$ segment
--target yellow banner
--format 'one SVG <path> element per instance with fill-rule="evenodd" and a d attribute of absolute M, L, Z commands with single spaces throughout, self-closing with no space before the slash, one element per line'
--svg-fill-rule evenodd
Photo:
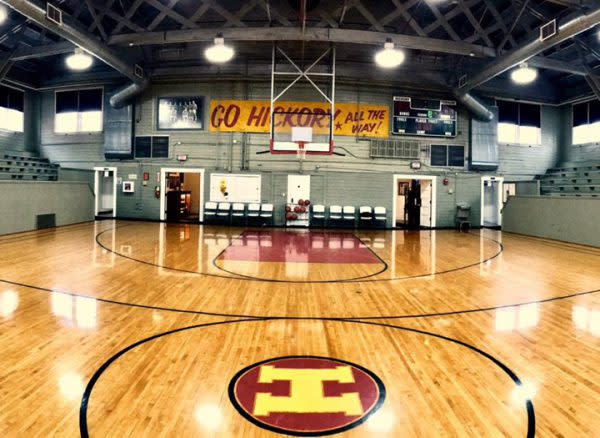
<path fill-rule="evenodd" d="M 215 100 L 211 100 L 210 108 L 209 127 L 210 132 L 227 132 L 270 133 L 270 101 Z M 352 136 L 378 138 L 388 138 L 390 130 L 389 126 L 390 120 L 389 107 L 384 105 L 376 105 L 341 103 L 335 105 L 334 128 L 334 136 Z M 275 106 L 275 112 L 279 113 L 275 122 L 276 130 L 291 129 L 292 126 L 300 126 L 313 127 L 313 134 L 322 134 L 328 123 L 329 104 L 322 102 L 277 102 Z"/>

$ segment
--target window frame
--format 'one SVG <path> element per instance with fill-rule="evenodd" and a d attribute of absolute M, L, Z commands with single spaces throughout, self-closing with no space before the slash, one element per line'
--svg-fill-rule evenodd
<path fill-rule="evenodd" d="M 157 135 L 140 135 L 134 137 L 133 148 L 133 159 L 138 160 L 169 160 L 171 157 L 172 148 L 171 141 L 171 135 L 166 135 L 161 134 Z M 137 150 L 136 146 L 137 138 L 141 137 L 146 137 L 150 138 L 150 156 L 146 157 L 138 157 L 136 154 Z M 158 157 L 154 155 L 154 137 L 162 137 L 167 138 L 168 143 L 167 148 L 167 157 Z"/>
<path fill-rule="evenodd" d="M 593 99 L 582 102 L 571 104 L 571 109 L 570 113 L 571 119 L 571 147 L 600 146 L 600 135 L 597 140 L 593 140 L 581 143 L 574 143 L 574 129 L 576 128 L 574 125 L 574 107 L 577 105 L 585 104 L 587 108 L 587 124 L 576 126 L 579 127 L 584 126 L 589 127 L 593 125 L 590 121 L 590 105 Z M 600 123 L 599 121 L 594 123 Z"/>
<path fill-rule="evenodd" d="M 55 135 L 72 135 L 89 134 L 87 135 L 96 134 L 103 134 L 105 125 L 104 120 L 104 110 L 105 90 L 104 86 L 93 86 L 95 87 L 73 88 L 67 88 L 54 90 L 54 122 L 53 131 Z M 79 105 L 79 92 L 87 90 L 101 90 L 102 97 L 101 98 L 101 128 L 99 131 L 79 130 L 81 123 L 81 114 L 84 112 L 78 111 L 76 112 L 77 116 L 77 120 L 78 130 L 71 132 L 59 132 L 56 130 L 57 104 L 57 94 L 64 92 L 78 92 L 78 107 Z"/>
<path fill-rule="evenodd" d="M 467 147 L 465 145 L 453 144 L 448 145 L 440 144 L 436 144 L 430 143 L 430 154 L 429 161 L 430 167 L 440 168 L 459 169 L 464 169 L 466 166 L 466 151 Z M 432 159 L 431 148 L 435 146 L 438 147 L 445 147 L 446 151 L 446 158 L 445 165 L 438 165 L 432 163 Z M 462 148 L 463 152 L 463 166 L 458 166 L 450 165 L 450 147 L 455 147 Z"/>
<path fill-rule="evenodd" d="M 496 138 L 499 145 L 526 147 L 542 147 L 542 132 L 543 116 L 542 105 L 537 103 L 510 100 L 506 99 L 496 99 L 496 106 L 499 108 L 498 102 L 502 101 L 505 102 L 516 103 L 518 110 L 518 124 L 514 124 L 499 122 L 500 118 L 498 115 L 498 123 L 497 121 L 498 128 Z M 540 127 L 521 125 L 521 104 L 534 105 L 539 108 L 539 113 Z M 507 125 L 516 126 L 515 141 L 509 141 L 501 140 L 498 136 L 499 126 L 501 123 Z M 536 143 L 523 142 L 519 142 L 521 135 L 521 127 L 528 128 L 534 128 L 539 130 L 538 138 Z"/>
<path fill-rule="evenodd" d="M 0 126 L 0 131 L 12 134 L 24 134 L 25 128 L 25 91 L 14 87 L 7 86 L 6 84 L 2 84 L 1 86 L 8 89 L 21 93 L 23 97 L 23 111 L 19 111 L 13 108 L 5 107 L 0 105 L 1 108 L 7 111 L 15 111 L 22 114 L 22 125 L 20 130 L 16 130 L 5 127 Z"/>

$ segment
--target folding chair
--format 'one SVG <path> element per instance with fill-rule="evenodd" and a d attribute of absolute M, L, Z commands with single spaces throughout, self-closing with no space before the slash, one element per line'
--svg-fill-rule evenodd
<path fill-rule="evenodd" d="M 329 216 L 327 221 L 328 225 L 334 225 L 338 224 L 339 226 L 339 223 L 342 219 L 342 207 L 337 205 L 333 205 L 329 207 Z"/>
<path fill-rule="evenodd" d="M 204 206 L 204 217 L 203 222 L 206 223 L 214 223 L 216 219 L 217 209 L 217 203 L 215 202 L 206 202 Z"/>
<path fill-rule="evenodd" d="M 385 228 L 387 219 L 386 210 L 387 209 L 384 207 L 379 206 L 374 208 L 374 221 L 375 223 L 383 228 Z"/>
<path fill-rule="evenodd" d="M 369 228 L 373 226 L 373 211 L 372 207 L 368 206 L 361 206 L 359 209 L 359 226 Z"/>
<path fill-rule="evenodd" d="M 258 225 L 260 216 L 260 204 L 256 203 L 251 203 L 253 204 L 249 204 L 246 213 L 246 221 L 248 225 Z"/>
<path fill-rule="evenodd" d="M 264 225 L 272 225 L 273 221 L 273 205 L 271 204 L 262 204 L 261 206 L 260 217 L 263 224 Z"/>
<path fill-rule="evenodd" d="M 231 204 L 228 202 L 221 202 L 218 204 L 217 213 L 217 218 L 220 223 L 224 222 L 228 224 L 230 223 L 230 216 Z"/>
<path fill-rule="evenodd" d="M 354 206 L 344 206 L 343 209 L 343 213 L 342 218 L 345 226 L 350 226 L 348 227 L 354 228 L 355 226 L 356 214 L 356 210 Z"/>
<path fill-rule="evenodd" d="M 311 208 L 311 219 L 310 221 L 311 225 L 318 226 L 322 227 L 325 226 L 326 217 L 325 210 L 325 205 L 312 205 Z"/>
<path fill-rule="evenodd" d="M 231 216 L 232 224 L 239 225 L 243 225 L 245 222 L 245 204 L 241 203 L 233 203 L 232 206 L 232 212 Z"/>

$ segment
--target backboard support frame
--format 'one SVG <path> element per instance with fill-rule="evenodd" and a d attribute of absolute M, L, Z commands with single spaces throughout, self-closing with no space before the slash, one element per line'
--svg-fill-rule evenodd
<path fill-rule="evenodd" d="M 269 145 L 271 154 L 297 154 L 297 150 L 281 149 L 277 149 L 274 137 L 275 122 L 274 111 L 276 102 L 295 85 L 302 79 L 305 79 L 325 100 L 329 104 L 330 126 L 329 146 L 328 150 L 310 151 L 310 143 L 307 143 L 306 155 L 332 155 L 334 150 L 334 134 L 335 96 L 336 56 L 335 46 L 328 47 L 308 68 L 303 70 L 275 43 L 273 43 L 272 50 L 271 87 L 270 112 L 270 138 Z M 296 71 L 295 72 L 283 71 L 277 71 L 277 60 L 276 55 L 279 53 Z M 293 78 L 282 91 L 276 94 L 275 84 L 277 77 L 282 77 Z M 328 55 L 331 55 L 328 72 L 312 72 L 312 69 L 324 60 Z M 323 91 L 310 76 L 328 79 L 329 91 Z"/>

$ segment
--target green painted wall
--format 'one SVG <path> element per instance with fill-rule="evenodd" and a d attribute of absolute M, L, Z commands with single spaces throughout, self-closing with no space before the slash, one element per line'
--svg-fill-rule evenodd
<path fill-rule="evenodd" d="M 0 181 L 0 204 L 2 208 L 2 214 L 0 214 L 0 234 L 14 233 L 36 229 L 36 216 L 43 214 L 56 214 L 56 226 L 65 225 L 93 220 L 93 208 L 94 198 L 92 190 L 87 182 L 24 182 Z"/>
<path fill-rule="evenodd" d="M 534 197 L 518 196 L 510 198 L 504 208 L 503 227 L 504 231 L 600 247 L 600 226 L 598 220 L 600 216 L 600 203 L 597 199 Z"/>

